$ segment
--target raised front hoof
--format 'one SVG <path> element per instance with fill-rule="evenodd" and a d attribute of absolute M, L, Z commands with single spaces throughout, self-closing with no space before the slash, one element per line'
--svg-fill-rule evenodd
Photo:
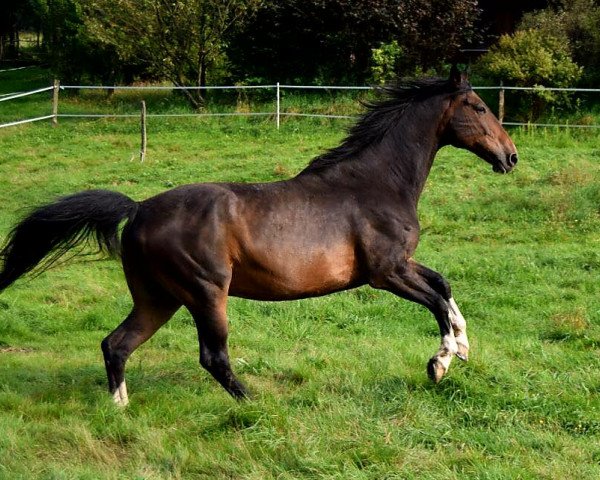
<path fill-rule="evenodd" d="M 427 373 L 429 378 L 435 383 L 439 383 L 442 378 L 445 374 L 447 370 L 444 366 L 439 360 L 434 357 L 429 360 L 427 367 Z"/>

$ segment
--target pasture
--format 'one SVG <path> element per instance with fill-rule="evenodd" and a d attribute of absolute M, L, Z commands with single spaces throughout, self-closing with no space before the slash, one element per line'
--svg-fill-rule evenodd
<path fill-rule="evenodd" d="M 199 366 L 196 333 L 191 318 L 183 309 L 129 360 L 127 374 L 131 405 L 117 410 L 107 392 L 100 340 L 129 313 L 130 301 L 119 262 L 95 257 L 74 259 L 30 280 L 20 281 L 0 295 L 0 478 L 103 479 L 273 478 L 414 479 L 596 478 L 600 476 L 600 305 L 597 298 L 600 278 L 600 137 L 595 132 L 511 131 L 521 159 L 513 174 L 501 176 L 472 154 L 447 147 L 438 155 L 420 204 L 422 236 L 415 258 L 446 276 L 470 328 L 471 358 L 468 363 L 455 362 L 439 386 L 428 381 L 424 366 L 439 343 L 438 327 L 428 310 L 368 287 L 315 299 L 278 303 L 230 299 L 230 351 L 233 367 L 254 395 L 252 401 L 237 403 Z M 268 181 L 291 177 L 324 149 L 338 145 L 348 122 L 301 119 L 286 120 L 278 132 L 265 120 L 231 118 L 206 120 L 151 120 L 146 162 L 138 162 L 139 134 L 135 121 L 65 121 L 57 128 L 42 124 L 0 130 L 0 241 L 26 208 L 60 195 L 91 188 L 112 188 L 139 200 L 174 186 L 197 181 Z"/>

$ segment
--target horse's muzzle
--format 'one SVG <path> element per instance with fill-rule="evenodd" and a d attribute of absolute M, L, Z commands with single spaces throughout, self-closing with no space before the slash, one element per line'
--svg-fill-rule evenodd
<path fill-rule="evenodd" d="M 509 173 L 515 167 L 518 162 L 518 157 L 517 153 L 510 153 L 512 154 L 507 154 L 505 159 L 497 159 L 493 164 L 493 171 L 499 173 Z"/>

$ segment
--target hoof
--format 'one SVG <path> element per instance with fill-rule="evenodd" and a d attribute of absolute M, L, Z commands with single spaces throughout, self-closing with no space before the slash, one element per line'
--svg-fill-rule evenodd
<path fill-rule="evenodd" d="M 236 400 L 240 402 L 252 400 L 252 396 L 244 386 L 240 383 L 236 381 L 233 385 L 226 389 L 231 396 Z"/>
<path fill-rule="evenodd" d="M 237 393 L 233 395 L 236 401 L 241 402 L 252 401 L 253 399 L 252 395 L 250 394 L 246 391 L 238 393 Z"/>
<path fill-rule="evenodd" d="M 463 346 L 459 344 L 458 347 L 458 351 L 456 354 L 457 358 L 458 358 L 462 361 L 467 362 L 469 357 L 468 353 L 468 349 Z"/>
<path fill-rule="evenodd" d="M 439 360 L 435 358 L 431 358 L 428 363 L 427 368 L 427 373 L 429 377 L 433 382 L 437 384 L 442 378 L 446 372 L 446 369 Z"/>
<path fill-rule="evenodd" d="M 460 360 L 464 361 L 468 361 L 469 355 L 469 344 L 467 339 L 466 341 L 466 336 L 463 338 L 457 338 L 457 350 L 456 355 Z"/>

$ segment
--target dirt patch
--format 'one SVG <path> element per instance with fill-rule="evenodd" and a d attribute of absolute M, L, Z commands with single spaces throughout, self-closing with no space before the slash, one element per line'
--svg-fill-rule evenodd
<path fill-rule="evenodd" d="M 15 347 L 11 346 L 0 346 L 0 354 L 5 353 L 30 353 L 34 351 L 34 349 L 32 348 Z"/>

